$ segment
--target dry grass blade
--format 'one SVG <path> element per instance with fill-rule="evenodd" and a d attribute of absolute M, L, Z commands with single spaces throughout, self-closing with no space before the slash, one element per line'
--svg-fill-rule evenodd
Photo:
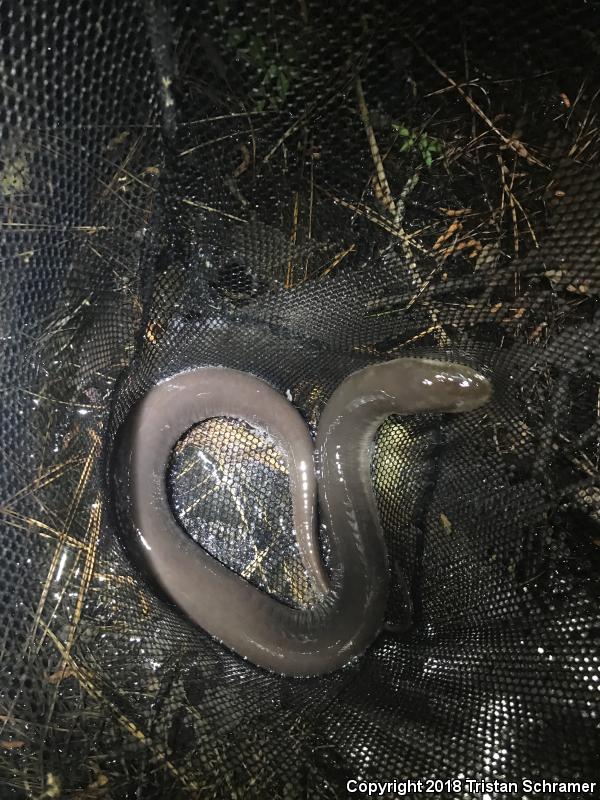
<path fill-rule="evenodd" d="M 537 165 L 545 169 L 549 169 L 546 165 L 531 153 L 521 141 L 507 136 L 499 129 L 467 92 L 465 92 L 461 85 L 455 81 L 411 38 L 407 36 L 411 43 L 422 56 L 438 73 L 442 77 L 460 94 L 470 107 L 502 141 L 506 146 L 512 150 L 520 157 L 525 159 L 528 163 Z"/>
<path fill-rule="evenodd" d="M 197 783 L 188 779 L 176 765 L 169 759 L 165 750 L 154 744 L 151 738 L 135 723 L 126 716 L 118 707 L 115 702 L 111 701 L 95 683 L 91 674 L 78 664 L 55 633 L 48 627 L 42 624 L 43 634 L 51 640 L 59 653 L 63 663 L 77 679 L 82 688 L 95 700 L 109 708 L 121 726 L 137 741 L 148 747 L 157 761 L 163 764 L 169 771 L 182 785 L 185 789 L 191 792 L 198 791 L 199 787 Z"/>
<path fill-rule="evenodd" d="M 357 76 L 356 83 L 356 90 L 361 118 L 365 129 L 370 149 L 376 172 L 376 181 L 383 204 L 390 213 L 396 215 L 396 206 L 392 197 L 379 149 L 371 122 L 363 91 L 361 80 Z"/>
<path fill-rule="evenodd" d="M 60 561 L 71 526 L 87 485 L 92 475 L 92 470 L 100 443 L 99 436 L 92 436 L 92 444 L 89 451 L 79 480 L 69 507 L 63 530 L 57 543 L 43 587 L 30 636 L 30 643 L 35 639 L 47 601 L 51 585 Z M 43 645 L 43 636 L 39 646 Z"/>

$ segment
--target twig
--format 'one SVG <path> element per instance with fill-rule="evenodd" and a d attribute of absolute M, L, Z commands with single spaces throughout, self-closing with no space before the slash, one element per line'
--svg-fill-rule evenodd
<path fill-rule="evenodd" d="M 348 248 L 341 252 L 336 255 L 333 259 L 327 266 L 321 274 L 321 277 L 323 277 L 336 267 L 346 256 L 353 252 L 356 252 L 357 248 L 355 244 L 351 244 Z"/>
<path fill-rule="evenodd" d="M 66 650 L 65 646 L 54 632 L 48 627 L 43 624 L 44 637 L 48 636 L 58 651 L 63 661 L 76 677 L 80 685 L 94 700 L 105 704 L 112 711 L 120 725 L 124 727 L 133 738 L 150 749 L 157 761 L 163 764 L 175 778 L 181 782 L 185 789 L 195 791 L 199 788 L 197 783 L 185 777 L 172 761 L 168 757 L 166 752 L 155 745 L 149 736 L 134 722 L 121 712 L 115 702 L 110 700 L 92 681 L 89 672 L 81 667 Z"/>
<path fill-rule="evenodd" d="M 207 211 L 211 213 L 215 213 L 221 216 L 231 219 L 235 221 L 240 222 L 247 224 L 248 221 L 244 219 L 207 205 L 202 203 L 185 198 L 182 202 L 193 207 L 200 208 Z"/>
<path fill-rule="evenodd" d="M 290 255 L 288 260 L 286 276 L 284 287 L 287 289 L 292 287 L 293 283 L 293 249 L 296 243 L 298 226 L 299 208 L 299 193 L 294 191 L 293 198 L 292 229 L 290 235 Z"/>
<path fill-rule="evenodd" d="M 516 139 L 508 137 L 499 130 L 480 107 L 462 88 L 459 84 L 455 81 L 445 72 L 437 64 L 411 37 L 406 36 L 415 48 L 422 56 L 450 85 L 454 87 L 465 100 L 470 107 L 504 143 L 508 147 L 521 157 L 526 159 L 530 163 L 548 169 L 546 165 L 530 153 L 523 143 Z"/>
<path fill-rule="evenodd" d="M 361 118 L 365 128 L 376 172 L 378 185 L 382 196 L 381 199 L 384 205 L 392 214 L 396 215 L 396 206 L 393 199 L 387 179 L 384 168 L 379 149 L 371 123 L 368 108 L 367 108 L 361 82 L 359 76 L 356 79 L 356 90 Z"/>
<path fill-rule="evenodd" d="M 401 229 L 394 226 L 394 221 L 382 215 L 365 204 L 360 204 L 352 203 L 336 195 L 330 190 L 321 185 L 315 184 L 315 187 L 324 194 L 332 199 L 334 203 L 344 207 L 367 219 L 395 237 L 409 243 L 414 247 L 424 253 L 430 255 L 429 251 L 415 239 L 412 234 L 407 234 Z"/>

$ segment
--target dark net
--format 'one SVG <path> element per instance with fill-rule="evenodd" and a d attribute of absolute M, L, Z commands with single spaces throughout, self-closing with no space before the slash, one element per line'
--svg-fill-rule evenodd
<path fill-rule="evenodd" d="M 600 37 L 595 3 L 279 2 L 229 0 L 189 3 L 6 0 L 0 7 L 1 84 L 0 479 L 0 797 L 4 799 L 335 798 L 348 796 L 347 780 L 494 779 L 598 780 L 599 774 L 598 548 L 600 544 L 600 313 Z M 159 380 L 191 366 L 221 365 L 258 375 L 293 401 L 314 433 L 325 401 L 346 375 L 369 364 L 412 353 L 459 360 L 483 370 L 494 385 L 494 402 L 469 415 L 390 418 L 379 430 L 371 473 L 390 555 L 389 626 L 362 658 L 332 675 L 301 680 L 272 675 L 240 659 L 187 620 L 160 594 L 123 547 L 114 520 L 106 468 L 115 433 L 132 405 Z M 175 449 L 168 475 L 174 511 L 191 537 L 250 581 L 292 605 L 309 606 L 315 596 L 291 532 L 291 504 L 285 462 L 272 440 L 242 422 L 217 417 L 191 430 Z M 437 789 L 430 796 L 482 797 L 479 789 Z M 486 796 L 526 796 L 523 786 L 514 795 L 498 787 Z"/>

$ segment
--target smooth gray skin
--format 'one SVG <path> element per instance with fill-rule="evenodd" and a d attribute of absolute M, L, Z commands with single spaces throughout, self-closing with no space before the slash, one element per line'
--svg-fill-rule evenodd
<path fill-rule="evenodd" d="M 373 440 L 378 427 L 391 414 L 412 414 L 427 411 L 454 413 L 469 411 L 483 405 L 491 396 L 490 382 L 467 366 L 424 359 L 404 358 L 363 368 L 345 379 L 332 395 L 321 416 L 315 445 L 320 466 L 319 501 L 329 533 L 332 574 L 329 578 L 320 557 L 316 522 L 317 492 L 312 441 L 302 417 L 287 400 L 265 382 L 249 374 L 224 368 L 203 368 L 178 374 L 154 387 L 136 406 L 123 427 L 114 465 L 117 488 L 123 495 L 143 559 L 164 591 L 195 622 L 241 656 L 263 667 L 285 675 L 308 676 L 334 671 L 365 651 L 382 628 L 389 582 L 386 548 L 371 483 L 370 469 Z M 186 534 L 175 519 L 168 499 L 166 474 L 174 445 L 189 428 L 211 417 L 236 418 L 266 432 L 283 452 L 288 466 L 295 530 L 303 562 L 322 592 L 319 602 L 310 609 L 293 609 L 255 587 L 216 560 Z"/>

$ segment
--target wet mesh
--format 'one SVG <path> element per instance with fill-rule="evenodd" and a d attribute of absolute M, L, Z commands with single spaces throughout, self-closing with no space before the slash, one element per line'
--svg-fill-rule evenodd
<path fill-rule="evenodd" d="M 479 779 L 598 780 L 600 457 L 600 255 L 600 39 L 594 3 L 437 3 L 209 1 L 193 3 L 7 1 L 0 9 L 2 53 L 0 359 L 0 610 L 0 797 L 13 799 L 346 798 L 346 780 Z M 332 675 L 301 680 L 272 675 L 240 659 L 180 615 L 129 556 L 115 523 L 106 469 L 115 433 L 134 403 L 161 379 L 192 366 L 220 365 L 257 374 L 293 401 L 314 433 L 325 401 L 345 376 L 367 364 L 416 354 L 456 359 L 482 370 L 494 385 L 494 402 L 468 415 L 390 418 L 379 431 L 371 470 L 390 557 L 389 627 L 362 658 Z M 197 543 L 258 586 L 294 606 L 310 604 L 313 592 L 292 535 L 289 487 L 283 456 L 264 434 L 237 420 L 216 418 L 190 430 L 174 451 L 168 476 L 174 513 Z M 477 792 L 445 790 L 429 796 L 481 797 Z"/>

